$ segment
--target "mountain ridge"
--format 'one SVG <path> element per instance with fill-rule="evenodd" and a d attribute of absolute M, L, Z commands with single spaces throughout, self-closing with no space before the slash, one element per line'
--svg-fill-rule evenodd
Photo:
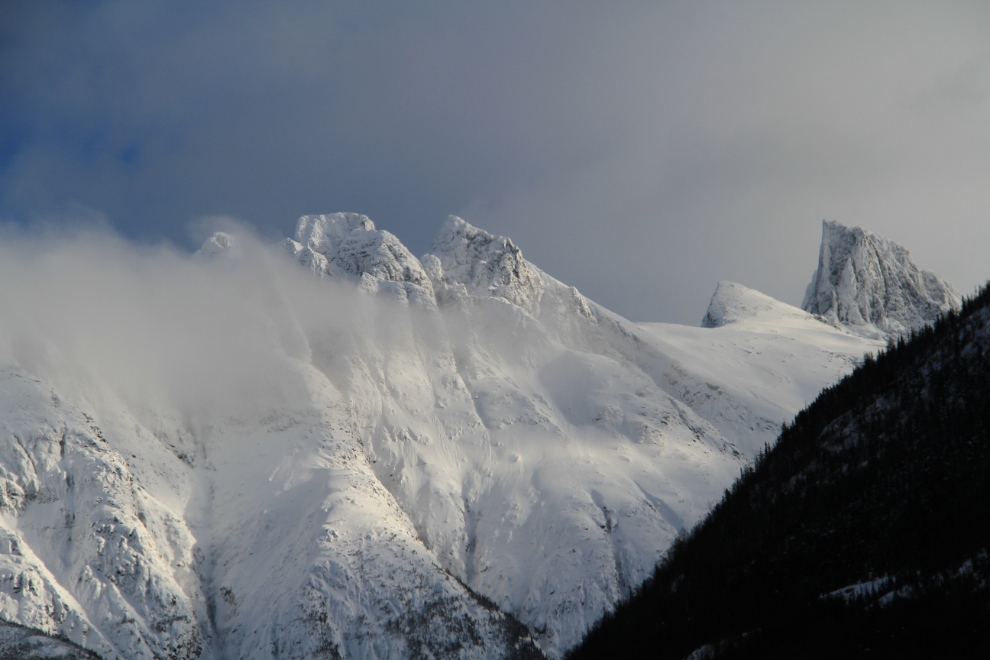
<path fill-rule="evenodd" d="M 20 548 L 43 542 L 44 553 L 23 566 L 3 552 L 12 582 L 0 582 L 0 596 L 39 613 L 38 626 L 112 657 L 297 657 L 324 654 L 374 658 L 432 655 L 438 657 L 561 656 L 593 623 L 639 585 L 675 538 L 700 519 L 743 467 L 812 393 L 842 376 L 879 343 L 840 332 L 799 310 L 737 285 L 721 287 L 724 327 L 687 329 L 663 324 L 635 324 L 605 309 L 526 261 L 517 245 L 451 216 L 428 254 L 417 260 L 398 239 L 360 214 L 305 215 L 275 253 L 235 234 L 215 234 L 189 263 L 168 261 L 180 281 L 196 286 L 155 295 L 164 284 L 116 263 L 112 253 L 84 263 L 67 251 L 64 268 L 109 263 L 108 281 L 134 284 L 134 304 L 190 346 L 196 346 L 204 317 L 218 328 L 194 359 L 147 363 L 173 380 L 144 371 L 130 388 L 92 364 L 85 384 L 48 350 L 25 349 L 40 341 L 69 348 L 64 337 L 0 324 L 14 351 L 3 356 L 12 400 L 23 396 L 38 413 L 4 431 L 6 493 L 29 492 L 31 460 L 52 483 L 89 483 L 86 469 L 72 462 L 16 458 L 19 440 L 30 436 L 46 457 L 61 437 L 32 427 L 72 428 L 124 484 L 119 492 L 94 482 L 83 499 L 78 488 L 53 487 L 51 500 L 12 499 L 2 531 Z M 128 318 L 109 324 L 82 306 L 76 321 L 93 332 L 69 337 L 84 347 L 103 333 L 115 338 L 102 355 L 147 361 L 136 351 L 158 346 L 133 339 L 158 332 L 153 324 L 130 334 Z M 13 588 L 19 578 L 58 565 L 56 547 L 64 547 L 76 572 L 89 565 L 100 599 L 77 592 L 73 572 L 52 571 L 37 602 Z M 91 523 L 111 535 L 101 542 L 83 527 L 53 523 L 53 515 L 75 516 L 75 506 L 109 497 L 116 505 Z M 159 591 L 137 587 L 122 592 L 115 576 L 135 569 Z M 156 309 L 183 296 L 203 301 L 189 312 L 161 315 Z M 76 620 L 56 614 L 55 596 L 71 606 Z M 110 541 L 127 553 L 101 556 Z M 262 538 L 266 554 L 251 554 Z M 26 268 L 13 254 L 4 261 Z"/>

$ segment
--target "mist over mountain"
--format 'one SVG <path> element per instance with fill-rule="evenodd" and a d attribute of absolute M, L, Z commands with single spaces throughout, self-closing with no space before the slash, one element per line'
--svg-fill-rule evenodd
<path fill-rule="evenodd" d="M 135 245 L 99 229 L 6 236 L 0 250 L 0 344 L 0 611 L 4 620 L 70 641 L 105 658 L 449 658 L 562 657 L 599 619 L 636 591 L 674 542 L 701 520 L 737 477 L 779 435 L 783 423 L 885 343 L 732 282 L 720 282 L 701 327 L 629 322 L 537 268 L 512 241 L 449 217 L 426 255 L 417 258 L 393 235 L 358 213 L 302 216 L 293 237 L 271 246 L 235 226 L 210 236 L 195 255 Z M 867 269 L 858 286 L 871 288 L 876 270 Z"/>

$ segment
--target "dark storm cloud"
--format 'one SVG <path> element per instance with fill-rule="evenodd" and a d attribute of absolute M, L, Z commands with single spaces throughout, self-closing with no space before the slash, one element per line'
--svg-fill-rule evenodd
<path fill-rule="evenodd" d="M 366 213 L 421 254 L 447 213 L 456 213 L 490 231 L 511 236 L 534 263 L 629 318 L 698 322 L 717 279 L 732 279 L 796 304 L 815 264 L 821 218 L 861 225 L 907 245 L 921 266 L 939 270 L 965 292 L 990 275 L 988 85 L 990 16 L 980 3 L 815 3 L 402 3 L 250 2 L 168 3 L 131 1 L 96 3 L 5 3 L 0 28 L 0 215 L 24 222 L 78 205 L 98 210 L 129 237 L 188 242 L 188 224 L 205 214 L 243 217 L 266 234 L 285 235 L 300 214 L 348 210 Z"/>

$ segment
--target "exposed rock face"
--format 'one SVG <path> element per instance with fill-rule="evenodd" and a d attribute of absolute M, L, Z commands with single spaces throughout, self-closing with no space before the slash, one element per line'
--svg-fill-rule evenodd
<path fill-rule="evenodd" d="M 829 323 L 860 336 L 883 339 L 895 337 L 932 322 L 942 313 L 961 307 L 961 298 L 950 284 L 935 273 L 917 268 L 906 248 L 860 228 L 848 228 L 836 222 L 824 221 L 818 267 L 806 291 L 802 308 Z"/>

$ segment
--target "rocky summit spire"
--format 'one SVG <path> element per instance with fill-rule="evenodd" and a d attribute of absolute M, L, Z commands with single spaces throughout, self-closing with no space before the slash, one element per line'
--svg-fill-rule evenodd
<path fill-rule="evenodd" d="M 864 337 L 892 338 L 934 321 L 939 314 L 961 307 L 960 297 L 949 283 L 934 272 L 918 269 L 906 248 L 858 227 L 850 228 L 833 221 L 823 221 L 823 233 L 818 266 L 806 291 L 801 308 L 827 322 Z"/>

